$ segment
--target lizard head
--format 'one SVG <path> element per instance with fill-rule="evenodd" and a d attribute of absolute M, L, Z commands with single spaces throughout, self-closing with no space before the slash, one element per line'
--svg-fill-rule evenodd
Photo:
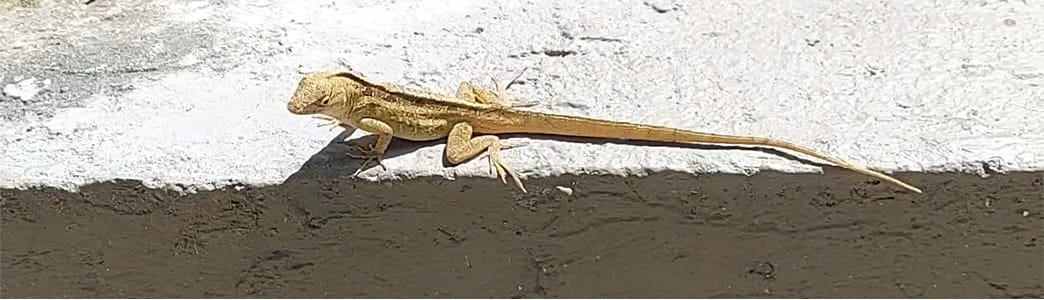
<path fill-rule="evenodd" d="M 322 113 L 329 111 L 333 107 L 337 106 L 352 105 L 346 102 L 351 100 L 349 81 L 345 79 L 342 73 L 322 72 L 308 73 L 300 80 L 294 93 L 287 105 L 287 109 L 294 114 L 302 115 Z"/>

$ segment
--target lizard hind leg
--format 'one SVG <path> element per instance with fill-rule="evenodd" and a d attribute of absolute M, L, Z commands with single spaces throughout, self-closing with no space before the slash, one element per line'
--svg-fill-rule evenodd
<path fill-rule="evenodd" d="M 503 85 L 492 79 L 495 90 L 492 90 L 480 87 L 470 82 L 465 81 L 460 83 L 456 93 L 456 97 L 462 100 L 513 108 L 522 107 L 530 107 L 536 105 L 536 102 L 517 102 L 510 99 L 505 90 L 512 85 L 522 75 L 521 71 L 517 76 L 507 83 Z"/>
<path fill-rule="evenodd" d="M 535 103 L 517 103 L 509 99 L 501 93 L 480 87 L 470 82 L 465 81 L 460 83 L 457 90 L 456 97 L 461 100 L 499 106 L 512 108 L 517 107 L 526 107 L 535 105 Z"/>
<path fill-rule="evenodd" d="M 517 176 L 502 160 L 499 155 L 501 150 L 509 148 L 517 147 L 517 145 L 506 145 L 501 142 L 498 136 L 492 135 L 473 136 L 473 129 L 468 123 L 462 122 L 454 125 L 447 139 L 445 154 L 446 159 L 452 164 L 456 165 L 474 158 L 485 152 L 488 156 L 490 171 L 493 176 L 500 178 L 503 183 L 507 184 L 507 177 L 511 176 L 515 184 L 523 193 L 528 193 L 521 181 Z"/>
<path fill-rule="evenodd" d="M 495 88 L 495 90 L 491 92 L 496 96 L 501 99 L 508 99 L 507 89 L 521 78 L 524 72 L 528 70 L 528 67 L 521 70 L 517 73 L 515 77 L 508 81 L 503 85 L 493 78 L 490 78 Z M 513 102 L 509 105 L 512 107 L 529 107 L 537 105 L 535 101 L 531 101 L 529 102 Z"/>

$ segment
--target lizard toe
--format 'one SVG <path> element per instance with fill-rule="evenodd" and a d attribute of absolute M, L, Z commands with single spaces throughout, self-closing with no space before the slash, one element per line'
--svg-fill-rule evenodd
<path fill-rule="evenodd" d="M 343 123 L 331 117 L 325 116 L 313 116 L 313 118 L 321 120 L 321 121 L 324 121 L 316 126 L 318 127 L 322 127 L 329 126 L 331 131 L 342 125 Z"/>
<path fill-rule="evenodd" d="M 374 145 L 363 146 L 363 145 L 354 144 L 346 154 L 349 157 L 355 159 L 361 159 L 365 160 L 360 166 L 360 170 L 357 174 L 371 164 L 374 163 L 382 168 L 382 170 L 387 170 L 386 166 L 383 163 L 383 159 L 384 153 L 379 152 L 374 149 Z M 352 151 L 358 152 L 354 154 Z"/>
<path fill-rule="evenodd" d="M 507 178 L 509 175 L 512 179 L 514 184 L 524 193 L 528 193 L 523 184 L 516 174 L 506 165 L 500 157 L 499 154 L 500 147 L 491 147 L 489 152 L 489 158 L 491 169 L 495 169 L 495 176 L 501 179 L 502 183 L 507 184 Z"/>
<path fill-rule="evenodd" d="M 502 142 L 500 150 L 504 150 L 508 149 L 524 147 L 529 145 L 529 143 L 527 142 L 518 142 L 504 143 Z"/>

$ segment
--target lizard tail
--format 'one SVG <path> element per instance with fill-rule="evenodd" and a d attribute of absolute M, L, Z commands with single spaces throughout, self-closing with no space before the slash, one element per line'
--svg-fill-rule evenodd
<path fill-rule="evenodd" d="M 497 126 L 484 131 L 488 133 L 529 133 L 567 136 L 677 143 L 699 143 L 739 145 L 768 146 L 793 151 L 827 161 L 843 168 L 889 182 L 918 193 L 922 193 L 920 189 L 885 174 L 854 165 L 839 159 L 831 157 L 813 150 L 784 141 L 767 138 L 717 134 L 684 130 L 666 127 L 561 115 L 514 110 L 515 116 L 507 126 Z"/>

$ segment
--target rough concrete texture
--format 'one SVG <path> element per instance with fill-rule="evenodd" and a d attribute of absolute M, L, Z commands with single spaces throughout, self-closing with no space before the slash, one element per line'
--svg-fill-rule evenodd
<path fill-rule="evenodd" d="M 339 133 L 316 127 L 316 120 L 287 114 L 284 106 L 302 71 L 352 68 L 375 78 L 421 88 L 451 92 L 461 80 L 507 79 L 526 66 L 532 68 L 510 92 L 525 100 L 539 101 L 538 110 L 725 133 L 773 137 L 805 145 L 860 164 L 888 171 L 957 171 L 978 173 L 1044 169 L 1044 59 L 1044 7 L 1039 2 L 1007 1 L 765 2 L 689 1 L 271 1 L 98 1 L 85 5 L 72 1 L 4 1 L 0 38 L 0 131 L 0 187 L 52 186 L 72 190 L 85 183 L 118 179 L 142 180 L 148 187 L 208 189 L 234 184 L 257 185 L 281 183 Z M 505 152 L 505 160 L 527 178 L 572 173 L 642 174 L 666 170 L 701 173 L 750 173 L 759 171 L 820 172 L 819 166 L 766 152 L 737 149 L 689 149 L 531 139 L 526 147 Z M 386 161 L 387 171 L 375 168 L 360 175 L 369 179 L 472 175 L 489 176 L 483 160 L 453 169 L 441 164 L 442 143 L 428 143 L 394 151 Z"/>
<path fill-rule="evenodd" d="M 619 297 L 1044 298 L 1044 172 L 1044 164 L 1043 5 L 1030 1 L 871 2 L 555 1 L 97 1 L 0 0 L 0 140 L 0 297 Z M 360 162 L 346 158 L 341 140 L 359 137 L 362 132 L 332 132 L 284 110 L 300 71 L 350 67 L 380 80 L 450 92 L 462 80 L 506 79 L 530 66 L 513 95 L 540 103 L 534 110 L 784 139 L 892 172 L 927 191 L 917 195 L 849 171 L 813 165 L 775 152 L 737 149 L 652 147 L 574 139 L 565 141 L 522 136 L 529 146 L 505 152 L 505 160 L 527 177 L 531 193 L 523 194 L 486 176 L 483 160 L 448 169 L 441 164 L 442 143 L 394 143 L 386 165 L 363 173 L 363 179 L 414 178 L 376 183 L 351 177 Z"/>
<path fill-rule="evenodd" d="M 282 185 L 256 188 L 226 189 L 188 194 L 146 188 L 134 182 L 90 184 L 76 194 L 52 189 L 0 190 L 0 296 L 11 298 L 205 298 L 252 297 L 279 298 L 718 298 L 1044 298 L 1044 213 L 1044 173 L 1012 173 L 984 178 L 974 175 L 901 174 L 935 192 L 923 194 L 906 193 L 832 167 L 822 174 L 692 175 L 666 172 L 639 178 L 570 175 L 532 180 L 534 186 L 569 187 L 571 194 L 552 188 L 510 194 L 511 188 L 484 178 L 462 178 L 453 182 L 433 178 L 372 184 L 340 178 L 317 157 Z"/>

